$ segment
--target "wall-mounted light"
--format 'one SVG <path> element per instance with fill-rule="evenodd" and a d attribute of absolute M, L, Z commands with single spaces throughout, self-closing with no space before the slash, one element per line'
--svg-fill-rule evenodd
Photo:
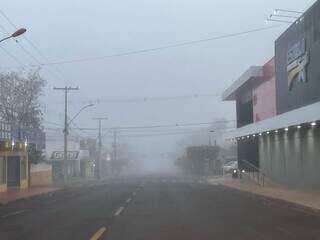
<path fill-rule="evenodd" d="M 316 122 L 312 122 L 311 125 L 312 126 L 316 126 L 318 124 Z"/>
<path fill-rule="evenodd" d="M 254 135 L 253 133 L 253 137 L 256 137 L 255 133 Z"/>
<path fill-rule="evenodd" d="M 273 131 L 276 133 L 278 133 L 278 130 Z"/>
<path fill-rule="evenodd" d="M 267 132 L 268 136 L 270 133 L 268 130 Z"/>
<path fill-rule="evenodd" d="M 12 138 L 11 147 L 14 148 L 15 144 L 14 138 L 13 140 Z"/>
<path fill-rule="evenodd" d="M 247 138 L 249 139 L 250 137 L 248 134 Z"/>
<path fill-rule="evenodd" d="M 262 133 L 259 133 L 259 136 L 262 136 Z"/>
<path fill-rule="evenodd" d="M 290 130 L 289 129 L 288 127 L 284 129 L 286 132 Z"/>
<path fill-rule="evenodd" d="M 301 126 L 299 125 L 298 124 L 297 129 L 301 129 Z"/>

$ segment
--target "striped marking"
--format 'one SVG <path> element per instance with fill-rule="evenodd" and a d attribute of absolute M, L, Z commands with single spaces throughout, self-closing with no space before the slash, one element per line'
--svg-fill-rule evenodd
<path fill-rule="evenodd" d="M 101 227 L 90 239 L 91 240 L 99 240 L 106 230 L 106 228 L 105 227 Z"/>
<path fill-rule="evenodd" d="M 114 215 L 115 216 L 117 216 L 121 214 L 121 213 L 124 209 L 124 207 L 120 207 L 116 212 Z"/>
<path fill-rule="evenodd" d="M 7 214 L 2 216 L 2 218 L 6 218 L 11 216 L 15 216 L 26 212 L 29 210 L 21 210 L 23 211 L 18 211 Z"/>

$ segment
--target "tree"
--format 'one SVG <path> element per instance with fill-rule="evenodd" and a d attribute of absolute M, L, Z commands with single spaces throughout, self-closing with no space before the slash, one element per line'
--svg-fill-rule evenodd
<path fill-rule="evenodd" d="M 43 116 L 40 104 L 40 98 L 43 94 L 43 88 L 45 85 L 45 80 L 40 76 L 38 68 L 38 71 L 26 73 L 18 72 L 4 73 L 0 73 L 0 119 L 11 124 L 13 128 L 17 129 L 20 138 L 23 131 L 30 133 L 34 133 L 42 129 L 41 123 Z M 43 160 L 42 152 L 35 149 L 30 143 L 28 151 L 31 162 L 36 163 Z"/>
<path fill-rule="evenodd" d="M 39 70 L 31 73 L 20 73 L 14 72 L 3 74 L 5 73 L 0 73 L 0 118 L 4 121 L 12 123 L 13 125 L 30 129 L 40 129 L 43 115 L 42 111 L 40 107 L 40 103 L 39 99 L 43 94 L 43 87 L 45 86 L 45 82 L 43 78 L 39 75 Z"/>

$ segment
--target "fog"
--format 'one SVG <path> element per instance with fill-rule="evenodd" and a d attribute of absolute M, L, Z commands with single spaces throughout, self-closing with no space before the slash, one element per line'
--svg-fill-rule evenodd
<path fill-rule="evenodd" d="M 210 123 L 218 119 L 235 120 L 235 108 L 232 102 L 221 102 L 221 93 L 251 65 L 262 65 L 274 56 L 274 41 L 289 25 L 283 24 L 277 28 L 243 35 L 178 47 L 90 61 L 90 58 L 112 55 L 226 35 L 280 24 L 274 23 L 265 24 L 265 20 L 275 8 L 280 8 L 305 11 L 315 0 L 267 0 L 220 1 L 214 0 L 191 0 L 179 1 L 165 0 L 79 1 L 2 0 L 0 8 L 16 26 L 27 28 L 26 36 L 36 47 L 38 51 L 23 37 L 17 41 L 35 57 L 31 57 L 13 41 L 6 42 L 2 45 L 0 63 L 1 71 L 18 70 L 22 66 L 5 52 L 16 57 L 26 68 L 37 69 L 40 63 L 56 62 L 89 58 L 89 61 L 49 65 L 41 67 L 41 73 L 47 82 L 43 98 L 44 124 L 45 128 L 61 128 L 64 118 L 64 96 L 62 91 L 54 91 L 53 87 L 62 87 L 66 86 L 79 87 L 79 91 L 72 91 L 69 95 L 69 115 L 73 117 L 85 104 L 94 103 L 94 107 L 88 108 L 75 119 L 73 128 L 97 128 L 98 124 L 94 117 L 109 117 L 102 123 L 104 128 L 123 127 L 134 127 L 130 130 L 117 130 L 117 143 L 130 145 L 131 156 L 138 159 L 143 167 L 149 171 L 174 169 L 173 160 L 184 150 L 186 139 L 199 139 L 189 144 L 208 144 L 210 124 L 184 127 L 134 128 L 146 126 L 179 125 L 194 123 Z M 12 32 L 14 27 L 0 14 L 0 32 L 1 36 L 6 34 L 5 30 Z M 103 146 L 112 151 L 113 133 L 104 130 Z M 98 130 L 76 130 L 72 133 L 84 137 L 97 137 Z M 47 130 L 47 136 L 62 136 L 60 130 Z M 202 130 L 201 137 L 189 131 Z"/>

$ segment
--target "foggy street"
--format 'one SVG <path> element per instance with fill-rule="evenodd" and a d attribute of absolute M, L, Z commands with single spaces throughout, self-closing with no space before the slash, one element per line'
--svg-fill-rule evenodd
<path fill-rule="evenodd" d="M 234 190 L 218 185 L 210 185 L 200 179 L 177 176 L 157 176 L 131 177 L 118 177 L 107 182 L 63 190 L 53 193 L 11 203 L 0 208 L 0 226 L 2 239 L 98 239 L 93 236 L 100 233 L 100 239 L 117 240 L 123 239 L 138 240 L 151 239 L 155 240 L 166 239 L 233 239 L 319 239 L 320 233 L 320 218 L 316 213 L 286 203 L 257 196 Z"/>
<path fill-rule="evenodd" d="M 270 0 L 252 1 L 189 0 L 185 1 L 160 0 L 150 1 L 142 0 L 128 1 L 2 0 L 0 10 L 0 240 L 262 240 L 320 240 L 320 0 Z"/>

